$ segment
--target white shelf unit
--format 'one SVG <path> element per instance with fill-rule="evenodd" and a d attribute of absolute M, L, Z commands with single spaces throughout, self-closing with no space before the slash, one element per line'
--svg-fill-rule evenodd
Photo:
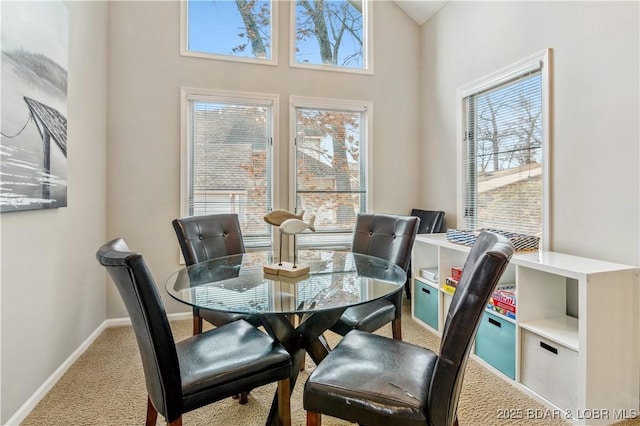
<path fill-rule="evenodd" d="M 638 273 L 637 267 L 545 251 L 515 253 L 500 283 L 515 283 L 517 304 L 515 320 L 490 311 L 492 315 L 515 324 L 515 338 L 512 345 L 515 353 L 515 382 L 522 388 L 540 398 L 564 417 L 569 413 L 573 422 L 579 424 L 610 424 L 640 413 L 640 335 Z M 439 334 L 443 328 L 451 296 L 442 289 L 451 267 L 463 265 L 470 248 L 448 241 L 445 234 L 423 234 L 416 237 L 412 255 L 412 271 L 413 281 L 412 316 L 419 323 Z M 415 289 L 428 281 L 420 276 L 420 268 L 438 267 L 438 327 L 427 326 L 415 313 L 416 304 L 423 301 Z M 577 305 L 577 312 L 568 312 L 568 301 L 570 306 Z M 499 369 L 491 369 L 509 380 Z"/>

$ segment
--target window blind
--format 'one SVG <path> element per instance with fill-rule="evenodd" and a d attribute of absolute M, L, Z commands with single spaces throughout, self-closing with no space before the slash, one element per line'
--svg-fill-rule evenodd
<path fill-rule="evenodd" d="M 465 227 L 471 230 L 490 228 L 532 235 L 541 236 L 543 224 L 543 151 L 543 117 L 542 74 L 540 68 L 522 74 L 513 79 L 464 98 L 464 107 L 466 115 L 466 128 L 464 134 L 466 151 L 465 208 Z"/>
<path fill-rule="evenodd" d="M 271 245 L 271 227 L 263 221 L 263 216 L 272 209 L 272 104 L 268 102 L 235 99 L 201 99 L 190 97 L 189 102 L 191 121 L 187 208 L 189 215 L 202 215 L 218 213 L 237 213 L 246 247 L 265 247 Z"/>
<path fill-rule="evenodd" d="M 351 247 L 352 238 L 356 215 L 367 210 L 367 173 L 365 127 L 366 108 L 350 109 L 306 107 L 298 106 L 295 110 L 296 141 L 294 166 L 295 186 L 295 211 L 303 211 L 316 215 L 315 233 L 297 235 L 298 247 L 346 249 Z"/>

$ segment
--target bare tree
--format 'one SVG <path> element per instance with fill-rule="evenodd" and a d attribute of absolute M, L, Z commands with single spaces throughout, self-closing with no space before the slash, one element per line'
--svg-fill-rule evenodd
<path fill-rule="evenodd" d="M 317 42 L 322 63 L 330 65 L 350 65 L 362 58 L 362 2 L 355 0 L 341 1 L 307 0 L 297 0 L 296 4 L 302 9 L 297 17 L 296 36 L 297 41 L 313 39 Z M 231 50 L 238 52 L 246 50 L 248 44 L 252 45 L 251 50 L 255 57 L 262 58 L 266 57 L 266 47 L 270 41 L 267 29 L 270 28 L 270 9 L 267 2 L 259 2 L 255 0 L 235 0 L 236 6 L 244 24 L 244 30 L 238 34 L 241 38 L 245 38 L 250 42 L 236 46 Z M 348 33 L 355 44 L 355 48 L 341 57 L 343 43 Z"/>
<path fill-rule="evenodd" d="M 322 63 L 333 65 L 347 65 L 362 56 L 362 39 L 360 32 L 362 25 L 362 16 L 361 3 L 359 9 L 353 5 L 359 2 L 326 2 L 322 0 L 311 1 L 307 0 L 298 0 L 298 4 L 304 9 L 304 16 L 298 17 L 297 30 L 296 36 L 298 41 L 304 40 L 311 37 L 315 38 L 318 44 Z M 339 57 L 340 49 L 345 33 L 349 33 L 360 47 L 341 60 Z"/>
<path fill-rule="evenodd" d="M 477 131 L 478 153 L 480 173 L 485 173 L 489 170 L 496 171 L 512 167 L 513 165 L 520 166 L 535 162 L 535 149 L 541 147 L 541 109 L 539 103 L 534 103 L 521 93 L 516 96 L 508 92 L 499 97 L 492 95 L 486 95 L 477 104 Z M 504 119 L 507 114 L 510 119 Z M 492 168 L 488 169 L 491 161 Z"/>
<path fill-rule="evenodd" d="M 535 151 L 541 147 L 542 129 L 541 117 L 542 115 L 542 110 L 539 104 L 534 104 L 524 96 L 520 95 L 518 106 L 520 112 L 520 116 L 517 122 L 512 126 L 512 133 L 517 137 L 518 141 L 516 146 L 518 165 L 525 165 L 536 162 L 536 155 Z"/>
<path fill-rule="evenodd" d="M 501 99 L 496 102 L 490 97 L 485 97 L 481 106 L 478 106 L 478 140 L 479 151 L 478 155 L 481 159 L 480 168 L 480 173 L 486 173 L 491 160 L 493 161 L 492 170 L 496 171 L 500 169 L 500 145 L 507 135 L 504 130 L 499 127 L 498 118 L 500 110 L 504 108 L 506 104 Z"/>
<path fill-rule="evenodd" d="M 239 33 L 238 36 L 243 39 L 245 38 L 249 40 L 253 55 L 258 58 L 266 58 L 267 54 L 267 48 L 270 43 L 270 35 L 269 30 L 271 22 L 270 17 L 270 9 L 267 3 L 262 2 L 258 3 L 257 0 L 235 0 L 236 6 L 245 26 L 244 31 Z M 246 50 L 247 44 L 245 43 L 232 48 L 233 53 L 237 53 Z"/>
<path fill-rule="evenodd" d="M 350 168 L 349 157 L 356 161 L 359 157 L 359 140 L 353 136 L 359 132 L 359 120 L 356 114 L 348 112 L 328 111 L 314 111 L 298 114 L 299 124 L 306 132 L 324 137 L 328 136 L 332 143 L 332 154 L 317 146 L 315 149 L 319 157 L 323 158 L 332 166 L 335 183 L 336 197 L 328 201 L 325 196 L 309 200 L 318 205 L 330 201 L 335 209 L 338 218 L 350 223 L 355 217 L 353 196 L 351 193 L 352 189 L 352 179 L 356 179 L 360 176 L 353 176 Z M 309 182 L 313 177 L 308 171 L 307 174 L 299 177 Z"/>

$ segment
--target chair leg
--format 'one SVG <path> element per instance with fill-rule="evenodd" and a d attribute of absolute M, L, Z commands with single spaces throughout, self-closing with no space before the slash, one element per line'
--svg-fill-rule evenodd
<path fill-rule="evenodd" d="M 322 414 L 313 412 L 307 411 L 307 426 L 321 426 L 321 415 Z"/>
<path fill-rule="evenodd" d="M 401 318 L 397 318 L 392 321 L 392 333 L 393 339 L 400 340 L 402 340 L 401 322 Z"/>
<path fill-rule="evenodd" d="M 171 422 L 167 422 L 167 426 L 182 426 L 182 417 L 180 417 Z"/>
<path fill-rule="evenodd" d="M 286 378 L 278 382 L 277 392 L 278 398 L 278 413 L 280 420 L 280 426 L 291 426 L 291 417 L 290 398 L 291 392 L 290 383 L 290 379 Z"/>
<path fill-rule="evenodd" d="M 411 280 L 412 279 L 408 278 L 404 285 L 405 289 L 406 295 L 407 300 L 411 300 Z"/>
<path fill-rule="evenodd" d="M 193 319 L 193 335 L 202 334 L 203 320 L 200 316 L 194 314 Z"/>
<path fill-rule="evenodd" d="M 153 405 L 149 397 L 148 400 L 146 417 L 146 421 L 145 425 L 148 426 L 155 426 L 156 424 L 157 417 L 158 413 L 156 409 Z"/>
<path fill-rule="evenodd" d="M 251 391 L 246 391 L 238 394 L 232 395 L 232 399 L 237 399 L 240 404 L 243 405 L 247 403 L 248 403 L 248 395 L 250 392 Z"/>

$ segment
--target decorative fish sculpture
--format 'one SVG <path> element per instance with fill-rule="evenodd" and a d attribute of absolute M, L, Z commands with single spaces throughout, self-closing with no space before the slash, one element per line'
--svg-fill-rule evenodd
<path fill-rule="evenodd" d="M 270 212 L 262 218 L 268 223 L 275 226 L 279 226 L 286 220 L 291 219 L 295 219 L 302 220 L 305 211 L 303 210 L 297 215 L 286 210 L 280 209 L 275 209 Z"/>
<path fill-rule="evenodd" d="M 285 234 L 290 235 L 294 235 L 300 233 L 305 230 L 308 229 L 315 233 L 314 221 L 315 223 L 315 215 L 311 215 L 307 223 L 297 218 L 288 219 L 281 223 L 279 227 L 280 231 Z"/>

